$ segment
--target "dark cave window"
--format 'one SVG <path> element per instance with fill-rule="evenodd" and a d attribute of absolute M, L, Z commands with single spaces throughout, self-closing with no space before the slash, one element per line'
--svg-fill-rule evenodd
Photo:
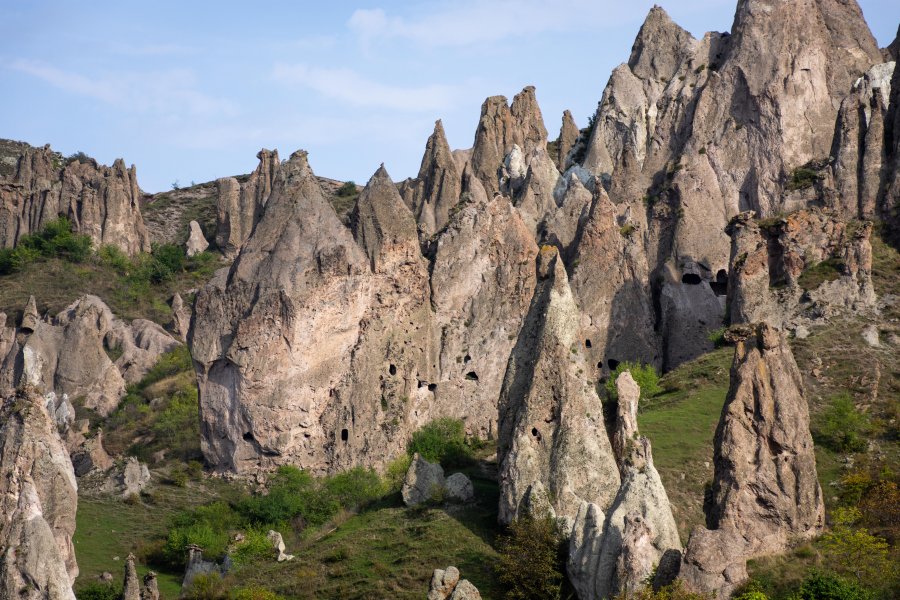
<path fill-rule="evenodd" d="M 620 363 L 621 362 L 615 359 L 608 359 L 607 364 L 610 370 L 613 371 L 617 368 Z"/>
<path fill-rule="evenodd" d="M 389 374 L 392 376 L 396 375 L 397 369 L 395 365 L 394 364 L 390 364 L 389 369 Z"/>
<path fill-rule="evenodd" d="M 684 273 L 681 279 L 682 283 L 690 285 L 697 285 L 702 283 L 702 279 L 699 274 L 691 273 Z"/>
<path fill-rule="evenodd" d="M 243 434 L 242 439 L 246 441 L 255 441 L 255 437 L 253 436 L 252 432 L 248 431 Z"/>
<path fill-rule="evenodd" d="M 709 282 L 710 287 L 717 296 L 727 296 L 727 289 L 728 277 L 727 273 L 724 269 L 720 269 L 717 273 L 715 282 Z"/>
<path fill-rule="evenodd" d="M 592 347 L 592 343 L 590 339 L 586 339 L 585 342 L 585 346 L 586 348 L 590 348 Z"/>
<path fill-rule="evenodd" d="M 349 433 L 348 429 L 344 428 L 341 432 L 341 440 L 345 442 L 348 441 L 349 437 Z"/>
<path fill-rule="evenodd" d="M 479 379 L 477 373 L 474 371 L 470 371 L 465 375 L 465 379 L 467 380 L 474 381 L 478 381 Z"/>
<path fill-rule="evenodd" d="M 436 391 L 437 387 L 437 384 L 433 383 L 429 384 L 428 385 L 428 390 L 432 392 Z"/>

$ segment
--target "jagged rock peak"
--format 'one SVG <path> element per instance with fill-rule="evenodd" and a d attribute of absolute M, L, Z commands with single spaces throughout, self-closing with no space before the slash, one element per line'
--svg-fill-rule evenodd
<path fill-rule="evenodd" d="M 408 193 L 403 191 L 404 200 L 410 208 L 423 232 L 430 235 L 443 228 L 448 221 L 450 211 L 459 201 L 461 190 L 460 172 L 447 141 L 442 122 L 437 120 L 432 134 L 428 139 L 417 178 L 406 183 L 409 187 Z"/>
<path fill-rule="evenodd" d="M 544 245 L 537 257 L 537 284 L 530 309 L 509 360 L 499 403 L 500 520 L 507 523 L 520 516 L 534 490 L 538 488 L 546 490 L 552 500 L 552 511 L 571 526 L 580 505 L 585 501 L 607 507 L 619 486 L 619 475 L 604 428 L 601 401 L 587 378 L 587 369 L 576 338 L 580 314 L 569 287 L 565 270 L 557 248 Z"/>
<path fill-rule="evenodd" d="M 634 42 L 628 64 L 634 74 L 641 78 L 648 79 L 672 78 L 694 39 L 691 34 L 676 24 L 663 8 L 655 5 L 649 12 Z"/>
<path fill-rule="evenodd" d="M 395 269 L 401 264 L 415 260 L 419 255 L 417 231 L 416 224 L 408 208 L 403 202 L 383 163 L 373 175 L 359 196 L 350 218 L 351 228 L 357 242 L 367 254 L 373 272 L 380 272 Z"/>
<path fill-rule="evenodd" d="M 0 484 L 0 548 L 0 597 L 28 600 L 74 600 L 71 584 L 78 572 L 72 540 L 77 504 L 77 485 L 72 464 L 41 396 L 26 386 L 13 396 L 3 399 L 0 405 Z"/>
<path fill-rule="evenodd" d="M 534 147 L 545 147 L 548 134 L 544 124 L 541 112 L 536 98 L 534 86 L 527 86 L 514 97 L 510 110 L 512 115 L 521 129 L 523 140 L 523 149 L 529 153 Z"/>
<path fill-rule="evenodd" d="M 280 162 L 277 150 L 262 149 L 256 154 L 259 164 L 245 182 L 241 183 L 234 176 L 217 180 L 216 244 L 229 259 L 235 257 L 259 220 L 273 188 L 274 181 L 280 170 Z"/>
<path fill-rule="evenodd" d="M 560 171 L 565 172 L 569 165 L 567 159 L 570 152 L 578 140 L 580 132 L 570 111 L 566 109 L 563 114 L 559 136 L 556 156 L 553 157 Z"/>

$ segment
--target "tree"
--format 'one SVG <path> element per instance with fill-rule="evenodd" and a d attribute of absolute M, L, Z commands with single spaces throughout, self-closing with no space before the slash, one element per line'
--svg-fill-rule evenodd
<path fill-rule="evenodd" d="M 860 584 L 877 584 L 884 574 L 890 572 L 889 547 L 884 539 L 872 535 L 864 528 L 856 527 L 862 516 L 859 510 L 855 507 L 836 509 L 833 516 L 834 524 L 832 531 L 822 537 L 821 544 L 831 566 L 835 571 L 853 575 Z"/>

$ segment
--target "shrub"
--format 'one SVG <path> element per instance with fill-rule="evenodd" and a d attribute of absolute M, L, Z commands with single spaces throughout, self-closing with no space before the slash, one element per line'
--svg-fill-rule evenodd
<path fill-rule="evenodd" d="M 351 181 L 346 182 L 337 190 L 336 195 L 340 197 L 351 197 L 357 195 L 357 188 L 355 182 Z"/>
<path fill-rule="evenodd" d="M 857 584 L 846 580 L 832 574 L 814 570 L 804 579 L 799 590 L 795 596 L 795 600 L 870 600 L 874 597 L 872 593 L 864 589 Z"/>
<path fill-rule="evenodd" d="M 722 327 L 712 331 L 708 334 L 707 339 L 713 344 L 715 348 L 719 348 L 723 347 L 728 344 L 724 336 L 726 329 L 725 327 Z"/>
<path fill-rule="evenodd" d="M 787 189 L 793 191 L 805 189 L 814 185 L 819 179 L 819 174 L 814 170 L 806 166 L 795 168 L 791 174 L 787 184 Z"/>
<path fill-rule="evenodd" d="M 857 508 L 838 508 L 833 515 L 834 525 L 832 531 L 821 537 L 821 545 L 832 569 L 840 573 L 853 575 L 859 583 L 876 583 L 883 574 L 890 572 L 889 547 L 884 539 L 871 535 L 866 529 L 855 526 L 863 517 Z"/>
<path fill-rule="evenodd" d="M 498 537 L 498 547 L 497 576 L 505 590 L 504 597 L 510 600 L 529 600 L 534 598 L 551 599 L 559 598 L 564 580 L 564 563 L 563 540 L 558 524 L 551 516 L 541 518 L 524 517 L 516 520 L 510 526 L 508 534 Z"/>
<path fill-rule="evenodd" d="M 357 509 L 371 502 L 380 497 L 384 490 L 383 484 L 377 473 L 370 469 L 357 467 L 328 478 L 324 481 L 325 491 L 343 507 L 352 510 Z"/>
<path fill-rule="evenodd" d="M 681 580 L 677 580 L 671 584 L 663 587 L 656 591 L 652 590 L 649 586 L 635 593 L 628 596 L 621 594 L 617 598 L 617 600 L 647 600 L 709 600 L 709 596 L 689 591 L 685 589 Z"/>
<path fill-rule="evenodd" d="M 867 442 L 865 436 L 869 429 L 869 422 L 867 416 L 857 411 L 849 394 L 844 393 L 831 397 L 830 406 L 817 418 L 813 431 L 815 441 L 837 452 L 862 452 L 867 448 Z"/>
<path fill-rule="evenodd" d="M 87 584 L 76 592 L 76 596 L 77 600 L 119 600 L 122 593 L 122 587 L 110 583 L 106 583 L 95 581 Z"/>
<path fill-rule="evenodd" d="M 439 462 L 445 467 L 455 467 L 464 466 L 472 462 L 472 448 L 467 442 L 463 423 L 460 419 L 443 418 L 432 421 L 414 433 L 408 448 L 410 454 L 418 453 L 426 460 L 430 462 Z"/>
<path fill-rule="evenodd" d="M 200 436 L 199 419 L 199 407 L 198 394 L 196 389 L 176 391 L 169 400 L 168 404 L 164 410 L 158 414 L 151 429 L 155 437 L 154 442 L 186 460 L 196 455 L 196 443 Z M 185 472 L 185 479 L 189 476 Z"/>
<path fill-rule="evenodd" d="M 229 594 L 221 576 L 217 573 L 204 573 L 196 575 L 187 591 L 180 597 L 185 600 L 228 600 Z"/>
<path fill-rule="evenodd" d="M 29 264 L 41 258 L 50 258 L 57 257 L 78 263 L 82 262 L 91 256 L 92 248 L 91 236 L 73 233 L 71 224 L 67 218 L 60 217 L 52 221 L 48 222 L 40 232 L 33 234 L 20 236 L 16 248 L 0 250 L 0 275 L 21 271 Z"/>
<path fill-rule="evenodd" d="M 619 364 L 605 383 L 605 387 L 609 400 L 618 401 L 617 389 L 615 383 L 617 377 L 626 370 L 630 372 L 635 381 L 640 386 L 640 399 L 645 400 L 659 393 L 661 390 L 659 386 L 659 377 L 653 365 L 636 363 L 626 361 Z"/>
<path fill-rule="evenodd" d="M 267 589 L 257 586 L 249 586 L 251 587 L 240 588 L 232 592 L 231 597 L 232 600 L 282 600 L 282 597 Z"/>
<path fill-rule="evenodd" d="M 225 555 L 229 541 L 229 533 L 240 526 L 241 520 L 238 514 L 225 502 L 216 502 L 180 513 L 173 518 L 170 530 L 161 552 L 161 561 L 174 568 L 180 569 L 184 567 L 187 554 L 187 547 L 192 544 L 201 547 L 208 558 L 217 559 Z"/>
<path fill-rule="evenodd" d="M 180 345 L 172 350 L 160 356 L 156 363 L 138 384 L 138 388 L 142 390 L 157 382 L 182 372 L 189 372 L 193 371 L 193 365 L 190 351 L 186 345 Z"/>
<path fill-rule="evenodd" d="M 252 564 L 263 560 L 267 560 L 275 557 L 275 552 L 271 542 L 268 539 L 266 533 L 259 530 L 251 529 L 246 531 L 244 539 L 230 554 L 231 558 L 235 565 L 239 566 Z"/>
<path fill-rule="evenodd" d="M 411 456 L 408 454 L 403 454 L 389 463 L 385 471 L 384 480 L 384 489 L 385 493 L 395 493 L 400 491 L 411 462 Z"/>
<path fill-rule="evenodd" d="M 340 510 L 340 503 L 324 489 L 323 485 L 315 480 L 307 473 L 291 466 L 281 466 L 272 479 L 267 495 L 251 496 L 239 502 L 237 510 L 249 523 L 259 526 L 278 526 L 296 518 L 301 518 L 305 525 L 321 525 Z"/>

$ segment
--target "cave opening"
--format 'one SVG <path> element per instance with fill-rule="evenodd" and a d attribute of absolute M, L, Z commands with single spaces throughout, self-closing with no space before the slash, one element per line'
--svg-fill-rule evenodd
<path fill-rule="evenodd" d="M 475 371 L 471 371 L 467 373 L 466 372 L 465 379 L 468 380 L 473 381 L 477 381 L 480 379 Z"/>
<path fill-rule="evenodd" d="M 435 383 L 432 383 L 428 384 L 428 390 L 432 392 L 436 391 L 437 387 L 437 384 Z"/>
<path fill-rule="evenodd" d="M 389 374 L 392 376 L 396 375 L 397 371 L 397 369 L 395 365 L 394 364 L 390 364 L 389 369 Z"/>
<path fill-rule="evenodd" d="M 607 364 L 610 370 L 613 371 L 617 368 L 620 363 L 621 362 L 617 360 L 611 358 L 607 360 Z"/>
<path fill-rule="evenodd" d="M 717 273 L 715 281 L 711 281 L 708 283 L 716 296 L 727 296 L 728 273 L 723 269 L 720 269 Z"/>
<path fill-rule="evenodd" d="M 349 433 L 348 429 L 345 428 L 341 430 L 341 440 L 344 442 L 348 441 L 349 437 Z"/>
<path fill-rule="evenodd" d="M 592 343 L 590 339 L 586 339 L 585 342 L 585 346 L 586 348 L 590 348 L 592 347 Z"/>
<path fill-rule="evenodd" d="M 681 281 L 683 284 L 694 285 L 698 285 L 702 283 L 702 279 L 699 274 L 693 273 L 684 273 L 682 276 Z"/>

